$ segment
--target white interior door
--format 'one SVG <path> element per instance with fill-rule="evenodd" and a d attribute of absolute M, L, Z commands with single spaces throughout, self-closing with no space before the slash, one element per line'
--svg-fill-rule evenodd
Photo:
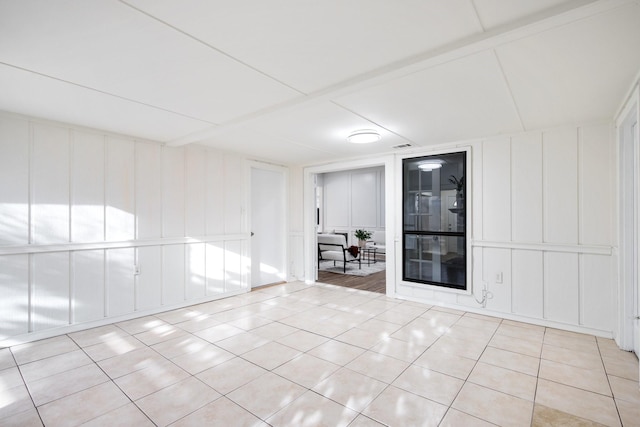
<path fill-rule="evenodd" d="M 257 165 L 251 167 L 251 209 L 250 216 L 252 237 L 251 238 L 251 288 L 286 281 L 286 174 L 284 168 Z"/>
<path fill-rule="evenodd" d="M 620 139 L 620 223 L 621 275 L 623 298 L 623 318 L 624 318 L 622 347 L 633 351 L 640 356 L 640 287 L 638 269 L 640 258 L 638 235 L 640 229 L 638 225 L 639 215 L 639 204 L 640 150 L 638 146 L 638 127 L 637 112 L 635 107 L 620 126 Z"/>
<path fill-rule="evenodd" d="M 634 190 L 635 200 L 635 213 L 634 218 L 635 226 L 634 230 L 635 244 L 635 257 L 634 261 L 635 267 L 635 279 L 633 283 L 634 302 L 633 315 L 634 319 L 633 334 L 633 349 L 637 356 L 640 357 L 640 282 L 638 279 L 638 266 L 640 262 L 638 247 L 638 219 L 640 216 L 638 210 L 638 196 L 640 189 L 638 177 L 640 173 L 639 169 L 640 165 L 636 159 L 634 179 L 635 186 Z M 638 159 L 640 150 L 638 144 L 640 143 L 638 122 L 636 121 L 631 126 L 631 134 L 632 144 L 635 154 L 634 158 Z"/>

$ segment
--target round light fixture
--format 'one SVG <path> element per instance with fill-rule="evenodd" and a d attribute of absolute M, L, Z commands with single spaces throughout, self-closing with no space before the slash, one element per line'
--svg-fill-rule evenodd
<path fill-rule="evenodd" d="M 435 169 L 438 169 L 442 167 L 442 163 L 439 161 L 425 161 L 427 162 L 420 163 L 418 166 L 419 169 L 425 171 L 431 171 Z"/>
<path fill-rule="evenodd" d="M 359 130 L 351 133 L 347 138 L 350 143 L 361 144 L 377 142 L 381 139 L 381 135 L 377 131 L 373 130 Z"/>

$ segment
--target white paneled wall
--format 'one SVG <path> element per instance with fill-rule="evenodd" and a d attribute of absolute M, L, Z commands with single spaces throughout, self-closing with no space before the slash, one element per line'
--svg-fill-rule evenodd
<path fill-rule="evenodd" d="M 31 217 L 31 240 L 34 244 L 63 243 L 69 242 L 70 234 L 69 186 L 70 172 L 69 168 L 70 146 L 70 130 L 64 128 L 34 124 L 32 128 L 31 183 L 30 195 L 31 199 L 30 207 Z M 19 141 L 13 141 L 19 145 Z"/>
<path fill-rule="evenodd" d="M 322 174 L 321 181 L 323 196 L 323 232 L 330 232 L 335 231 L 348 233 L 351 244 L 355 244 L 354 230 L 362 228 L 368 230 L 385 230 L 384 207 L 385 200 L 384 193 L 384 167 L 369 168 Z"/>
<path fill-rule="evenodd" d="M 402 284 L 397 287 L 397 294 L 444 302 L 481 310 L 481 306 L 472 297 L 480 299 L 485 284 L 492 295 L 485 306 L 488 311 L 535 322 L 612 336 L 615 319 L 614 299 L 616 283 L 613 252 L 614 245 L 615 151 L 612 125 L 604 123 L 487 139 L 472 144 L 472 216 L 473 296 L 433 291 Z"/>
<path fill-rule="evenodd" d="M 84 242 L 95 242 L 104 240 L 105 211 L 104 207 L 105 195 L 105 168 L 104 155 L 105 145 L 103 136 L 84 132 L 72 132 L 71 173 L 72 179 L 70 204 L 71 208 L 71 241 L 79 243 Z"/>
<path fill-rule="evenodd" d="M 0 120 L 0 151 L 0 170 L 2 174 L 11 177 L 9 182 L 0 183 L 0 218 L 4 225 L 0 233 L 0 245 L 23 244 L 29 243 L 29 158 L 30 148 L 29 139 L 30 127 L 26 121 L 10 120 Z"/>
<path fill-rule="evenodd" d="M 73 329 L 82 324 L 92 325 L 247 291 L 247 236 L 244 230 L 245 187 L 242 158 L 202 147 L 170 148 L 159 144 L 2 113 L 0 117 L 0 296 L 0 343 L 31 339 Z"/>

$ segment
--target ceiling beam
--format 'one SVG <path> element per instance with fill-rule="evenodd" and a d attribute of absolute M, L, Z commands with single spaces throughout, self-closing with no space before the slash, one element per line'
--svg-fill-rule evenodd
<path fill-rule="evenodd" d="M 288 110 L 312 103 L 331 101 L 348 94 L 386 83 L 390 81 L 468 56 L 547 31 L 621 7 L 628 4 L 636 4 L 636 0 L 573 0 L 555 7 L 482 33 L 476 34 L 431 50 L 398 61 L 327 87 L 318 91 L 238 117 L 221 124 L 168 142 L 169 146 L 179 146 L 206 140 L 229 130 L 246 124 L 253 120 L 270 114 L 284 112 Z"/>

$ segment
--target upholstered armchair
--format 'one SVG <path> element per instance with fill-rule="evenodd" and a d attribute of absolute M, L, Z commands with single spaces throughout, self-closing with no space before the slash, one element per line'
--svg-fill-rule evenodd
<path fill-rule="evenodd" d="M 338 262 L 343 262 L 343 272 L 346 272 L 346 267 L 347 263 L 352 263 L 357 262 L 360 269 L 361 267 L 361 257 L 359 252 L 355 256 L 349 251 L 349 247 L 345 236 L 340 234 L 320 234 L 317 236 L 318 248 L 318 266 L 320 266 L 320 261 L 327 260 L 334 260 L 334 265 Z"/>

